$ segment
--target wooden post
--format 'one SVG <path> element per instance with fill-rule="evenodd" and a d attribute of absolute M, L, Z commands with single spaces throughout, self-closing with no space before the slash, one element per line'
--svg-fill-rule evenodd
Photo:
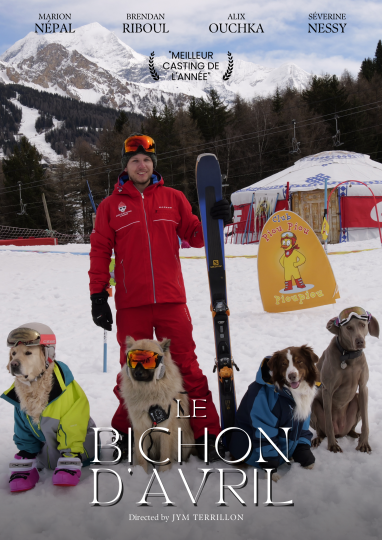
<path fill-rule="evenodd" d="M 43 194 L 42 192 L 42 199 L 44 207 L 46 218 L 47 222 L 51 237 L 53 237 L 54 236 L 52 228 L 50 219 L 47 205 L 44 192 Z"/>

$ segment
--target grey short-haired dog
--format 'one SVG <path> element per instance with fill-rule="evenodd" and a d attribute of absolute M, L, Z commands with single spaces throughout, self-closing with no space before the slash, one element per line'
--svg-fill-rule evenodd
<path fill-rule="evenodd" d="M 362 308 L 354 307 L 343 310 L 338 318 L 330 319 L 327 325 L 327 329 L 336 336 L 332 340 L 329 346 L 323 353 L 317 365 L 319 371 L 322 384 L 313 402 L 310 425 L 316 430 L 317 436 L 312 442 L 312 447 L 317 447 L 326 436 L 328 440 L 328 450 L 335 452 L 343 452 L 338 444 L 336 437 L 348 436 L 359 439 L 356 450 L 367 453 L 371 452 L 368 440 L 369 435 L 368 414 L 368 392 L 367 385 L 369 374 L 366 358 L 363 350 L 366 346 L 365 338 L 368 333 L 372 336 L 379 338 L 379 325 L 377 319 Z M 355 427 L 362 420 L 361 434 L 355 432 Z"/>

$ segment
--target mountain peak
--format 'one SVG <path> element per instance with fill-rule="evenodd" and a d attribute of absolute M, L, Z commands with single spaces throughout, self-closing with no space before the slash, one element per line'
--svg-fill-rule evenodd
<path fill-rule="evenodd" d="M 65 33 L 37 34 L 33 32 L 28 33 L 24 38 L 18 41 L 0 56 L 0 59 L 13 65 L 18 64 L 26 59 L 36 55 L 39 50 L 50 43 L 57 43 L 63 46 L 70 51 L 76 50 L 90 60 L 95 62 L 102 67 L 117 72 L 121 65 L 115 64 L 119 57 L 120 62 L 126 60 L 142 61 L 145 57 L 137 53 L 130 47 L 124 43 L 112 32 L 97 22 L 93 22 L 75 29 L 71 34 Z"/>
<path fill-rule="evenodd" d="M 147 56 L 138 53 L 122 41 L 112 32 L 97 22 L 93 22 L 78 28 L 72 29 L 73 33 L 36 34 L 32 32 L 11 46 L 0 58 L 6 65 L 0 66 L 0 77 L 6 82 L 17 82 L 28 85 L 41 86 L 46 90 L 54 92 L 58 88 L 67 95 L 86 101 L 97 102 L 145 114 L 159 104 L 159 109 L 169 99 L 184 101 L 185 96 L 206 97 L 210 88 L 215 88 L 221 97 L 227 104 L 233 101 L 237 94 L 246 99 L 275 93 L 276 88 L 292 87 L 300 90 L 306 88 L 311 75 L 292 63 L 285 63 L 273 69 L 236 58 L 232 75 L 227 82 L 223 80 L 223 75 L 228 66 L 228 62 L 220 62 L 220 69 L 208 73 L 208 80 L 202 81 L 184 78 L 174 81 L 170 71 L 163 68 L 166 57 L 155 57 L 155 68 L 161 80 L 155 81 L 151 77 Z"/>

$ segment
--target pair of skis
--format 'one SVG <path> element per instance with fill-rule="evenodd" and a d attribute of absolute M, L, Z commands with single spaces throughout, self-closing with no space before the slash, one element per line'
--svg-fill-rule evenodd
<path fill-rule="evenodd" d="M 224 249 L 224 227 L 223 220 L 213 219 L 210 215 L 210 210 L 214 203 L 222 199 L 222 179 L 218 160 L 214 154 L 202 154 L 197 157 L 196 172 L 196 180 L 200 211 L 204 237 L 213 321 L 216 356 L 214 370 L 217 371 L 219 392 L 221 420 L 222 429 L 235 426 L 236 402 L 233 367 L 238 368 L 232 359 L 229 328 L 229 311 L 227 299 L 226 279 Z M 228 435 L 225 440 L 229 442 L 230 436 Z"/>

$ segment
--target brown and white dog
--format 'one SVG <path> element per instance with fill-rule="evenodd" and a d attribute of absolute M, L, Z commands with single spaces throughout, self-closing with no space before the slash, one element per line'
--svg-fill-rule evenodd
<path fill-rule="evenodd" d="M 178 457 L 178 428 L 181 428 L 182 438 L 182 444 L 191 446 L 182 447 L 182 458 L 186 460 L 192 452 L 195 441 L 189 418 L 181 418 L 189 416 L 189 401 L 183 386 L 183 382 L 179 369 L 172 359 L 169 351 L 170 339 L 164 339 L 160 342 L 146 339 L 135 341 L 130 335 L 126 340 L 126 353 L 132 350 L 153 351 L 163 357 L 162 362 L 154 369 L 144 369 L 139 362 L 134 370 L 127 365 L 122 368 L 121 375 L 120 393 L 124 401 L 133 430 L 134 436 L 134 449 L 136 462 L 148 473 L 148 462 L 144 457 L 139 449 L 139 442 L 143 433 L 153 427 L 168 428 L 168 433 L 153 431 L 143 439 L 142 448 L 145 455 L 157 462 L 166 462 L 160 466 L 160 472 L 169 469 L 172 462 L 176 462 Z M 176 400 L 180 401 L 180 418 L 177 418 L 178 404 Z M 154 422 L 156 412 L 160 421 Z"/>
<path fill-rule="evenodd" d="M 311 347 L 304 345 L 300 347 L 290 347 L 274 353 L 272 357 L 268 360 L 268 365 L 273 383 L 280 388 L 287 386 L 291 393 L 296 404 L 294 412 L 294 418 L 300 421 L 304 420 L 310 415 L 312 403 L 317 390 L 316 383 L 318 379 L 318 373 L 316 365 L 319 359 Z"/>
<path fill-rule="evenodd" d="M 260 461 L 261 434 L 259 434 L 259 425 L 264 430 L 266 435 L 273 438 L 276 445 L 280 442 L 280 450 L 289 456 L 289 460 L 300 464 L 303 468 L 312 469 L 315 462 L 315 458 L 310 449 L 310 442 L 312 435 L 309 429 L 309 420 L 311 412 L 311 407 L 316 391 L 316 381 L 319 375 L 315 365 L 319 359 L 310 347 L 304 345 L 300 347 L 292 346 L 276 352 L 270 357 L 263 359 L 254 383 L 250 385 L 242 400 L 237 412 L 235 425 L 239 430 L 233 433 L 230 443 L 231 455 L 237 457 L 243 455 L 248 447 L 248 440 L 241 432 L 245 432 L 252 442 L 252 452 L 246 463 L 253 466 L 273 470 L 272 480 L 276 482 L 281 478 L 276 469 L 285 462 L 281 456 L 263 448 L 262 455 L 264 459 Z M 285 429 L 290 430 L 288 437 L 281 431 Z"/>

